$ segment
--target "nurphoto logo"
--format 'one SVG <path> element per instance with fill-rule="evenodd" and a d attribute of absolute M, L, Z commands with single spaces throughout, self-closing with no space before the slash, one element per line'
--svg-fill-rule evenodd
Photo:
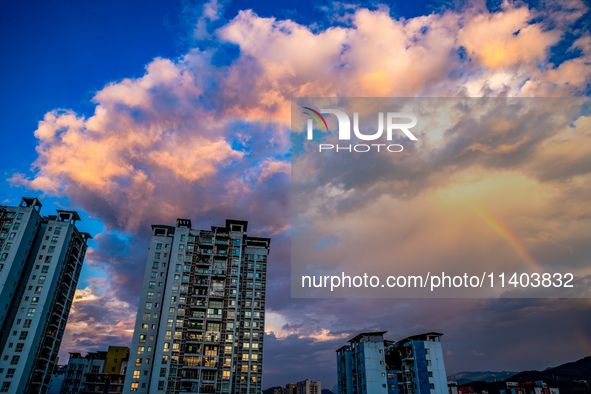
<path fill-rule="evenodd" d="M 353 132 L 356 138 L 363 141 L 375 141 L 381 138 L 384 132 L 384 123 L 386 123 L 386 137 L 387 141 L 392 141 L 394 132 L 401 132 L 409 139 L 413 141 L 417 141 L 417 137 L 409 130 L 417 124 L 417 119 L 415 115 L 407 113 L 397 112 L 387 112 L 384 117 L 384 112 L 378 112 L 378 125 L 377 130 L 373 133 L 361 133 L 359 126 L 359 116 L 358 112 L 353 112 Z M 314 122 L 315 120 L 321 131 L 328 131 L 328 125 L 326 119 L 322 114 L 332 114 L 336 116 L 338 123 L 338 137 L 339 141 L 351 141 L 351 123 L 350 118 L 344 111 L 336 109 L 322 109 L 319 111 L 309 107 L 301 107 L 308 111 L 302 113 L 310 116 L 311 118 L 307 120 L 307 140 L 314 140 Z M 321 143 L 319 146 L 319 152 L 327 151 L 368 152 L 372 150 L 394 152 L 401 152 L 404 147 L 400 144 L 389 144 L 381 143 L 340 145 L 336 144 Z"/>

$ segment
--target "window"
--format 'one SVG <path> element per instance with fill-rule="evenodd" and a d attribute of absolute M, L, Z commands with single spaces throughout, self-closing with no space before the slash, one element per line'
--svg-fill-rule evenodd
<path fill-rule="evenodd" d="M 0 388 L 0 392 L 8 392 L 8 390 L 10 386 L 11 382 L 3 382 L 1 387 Z"/>
<path fill-rule="evenodd" d="M 2 253 L 2 255 L 0 255 L 0 261 L 5 261 L 7 259 L 8 255 L 8 253 Z"/>
<path fill-rule="evenodd" d="M 42 268 L 41 272 L 44 273 L 48 273 L 49 269 L 49 266 L 45 265 Z"/>
<path fill-rule="evenodd" d="M 19 361 L 20 358 L 21 357 L 17 355 L 12 357 L 11 362 L 10 364 L 13 365 L 17 365 Z"/>
<path fill-rule="evenodd" d="M 30 328 L 32 320 L 30 319 L 25 319 L 23 324 L 23 328 Z"/>
<path fill-rule="evenodd" d="M 160 371 L 160 376 L 161 378 L 165 378 L 166 376 L 167 368 L 161 368 Z"/>
<path fill-rule="evenodd" d="M 40 276 L 39 277 L 38 284 L 44 284 L 46 278 L 47 277 L 42 275 Z"/>
<path fill-rule="evenodd" d="M 432 378 L 433 376 L 433 372 L 431 371 L 428 372 L 428 377 Z"/>
<path fill-rule="evenodd" d="M 435 387 L 433 383 L 430 383 L 430 388 L 431 390 L 435 389 Z"/>
<path fill-rule="evenodd" d="M 150 281 L 149 284 L 149 288 L 155 288 L 156 286 L 156 282 L 154 281 Z"/>
<path fill-rule="evenodd" d="M 137 391 L 138 389 L 138 387 L 139 383 L 137 382 L 132 382 L 131 387 L 131 391 Z"/>
<path fill-rule="evenodd" d="M 6 377 L 7 378 L 13 378 L 15 371 L 15 369 L 14 368 L 10 368 L 7 370 Z"/>
<path fill-rule="evenodd" d="M 165 387 L 165 381 L 158 381 L 158 391 L 163 391 Z"/>
<path fill-rule="evenodd" d="M 56 227 L 54 231 L 54 234 L 59 235 L 61 232 L 62 228 L 60 227 Z"/>
<path fill-rule="evenodd" d="M 137 354 L 139 355 L 144 354 L 145 350 L 145 347 L 143 346 L 138 346 Z"/>
<path fill-rule="evenodd" d="M 426 348 L 425 350 L 425 354 L 428 355 L 430 354 L 430 349 Z"/>
<path fill-rule="evenodd" d="M 35 294 L 41 294 L 42 290 L 42 286 L 37 286 L 35 289 Z"/>
<path fill-rule="evenodd" d="M 26 340 L 28 333 L 27 331 L 21 331 L 19 338 L 19 340 Z"/>
<path fill-rule="evenodd" d="M 146 302 L 145 305 L 145 309 L 149 310 L 152 309 L 152 304 L 153 306 L 152 302 Z"/>
<path fill-rule="evenodd" d="M 51 238 L 51 243 L 53 244 L 57 243 L 59 238 L 55 236 Z"/>
<path fill-rule="evenodd" d="M 157 243 L 156 248 L 158 250 L 162 249 L 162 243 Z"/>
<path fill-rule="evenodd" d="M 148 331 L 149 325 L 145 323 L 141 325 L 141 331 Z"/>
<path fill-rule="evenodd" d="M 139 337 L 139 342 L 141 343 L 145 343 L 146 341 L 146 336 L 145 334 L 141 334 Z"/>
<path fill-rule="evenodd" d="M 147 299 L 153 299 L 154 297 L 154 292 L 152 291 L 148 291 L 147 295 Z"/>
<path fill-rule="evenodd" d="M 53 253 L 55 250 L 55 246 L 50 246 L 48 250 L 48 253 Z"/>
<path fill-rule="evenodd" d="M 136 358 L 135 362 L 135 366 L 139 367 L 143 365 L 142 364 L 143 359 L 141 358 Z"/>
<path fill-rule="evenodd" d="M 28 311 L 27 316 L 34 316 L 34 314 L 36 310 L 35 308 L 29 308 Z"/>
<path fill-rule="evenodd" d="M 135 379 L 139 379 L 140 377 L 140 370 L 134 370 L 133 374 L 133 378 Z"/>
<path fill-rule="evenodd" d="M 427 366 L 431 366 L 431 360 L 426 360 Z"/>
<path fill-rule="evenodd" d="M 22 220 L 23 216 L 23 213 L 18 213 L 16 220 Z"/>
<path fill-rule="evenodd" d="M 143 316 L 143 321 L 147 321 L 150 320 L 150 313 L 144 313 Z"/>

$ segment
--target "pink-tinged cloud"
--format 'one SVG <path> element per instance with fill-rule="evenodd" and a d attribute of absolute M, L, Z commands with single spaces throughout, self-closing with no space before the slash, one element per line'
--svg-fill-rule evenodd
<path fill-rule="evenodd" d="M 573 46 L 583 54 L 554 67 L 548 63 L 549 50 L 576 20 L 562 8 L 542 21 L 533 21 L 541 12 L 505 2 L 502 10 L 495 13 L 476 7 L 407 19 L 394 19 L 384 8 L 373 11 L 359 8 L 351 17 L 351 27 L 333 27 L 317 32 L 292 21 L 260 17 L 251 11 L 243 11 L 215 32 L 212 39 L 239 45 L 240 55 L 231 65 L 218 67 L 212 64 L 213 51 L 194 50 L 175 60 L 157 58 L 147 65 L 144 77 L 111 83 L 96 93 L 94 114 L 87 118 L 70 111 L 53 111 L 46 114 L 35 134 L 39 141 L 33 177 L 15 173 L 12 182 L 55 195 L 66 195 L 92 214 L 106 216 L 109 227 L 135 231 L 151 221 L 169 219 L 165 212 L 176 209 L 184 214 L 192 213 L 182 209 L 182 199 L 171 196 L 190 192 L 204 194 L 214 191 L 232 206 L 254 195 L 255 185 L 247 181 L 243 174 L 258 174 L 252 180 L 269 181 L 272 172 L 288 173 L 285 155 L 288 151 L 289 98 L 296 96 L 362 96 L 471 95 L 572 94 L 586 86 L 591 71 L 586 66 L 590 55 L 589 37 L 583 35 Z M 205 199 L 196 214 L 205 216 L 220 203 Z M 205 19 L 214 20 L 219 13 L 218 3 L 207 3 Z M 580 11 L 586 8 L 579 3 L 567 6 Z M 275 215 L 278 220 L 287 221 L 287 216 Z M 276 228 L 285 228 L 285 221 Z"/>
<path fill-rule="evenodd" d="M 514 8 L 504 5 L 508 8 L 503 12 L 490 14 L 486 13 L 480 14 L 468 19 L 459 32 L 459 44 L 465 47 L 469 54 L 483 66 L 495 70 L 522 66 L 530 67 L 544 61 L 548 55 L 549 48 L 558 42 L 562 32 L 558 30 L 544 30 L 542 23 L 530 24 L 531 19 L 536 15 L 526 7 Z"/>

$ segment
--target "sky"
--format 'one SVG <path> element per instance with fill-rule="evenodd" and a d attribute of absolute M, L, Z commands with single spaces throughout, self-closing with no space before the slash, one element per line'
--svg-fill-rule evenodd
<path fill-rule="evenodd" d="M 588 211 L 588 143 L 591 116 L 588 97 L 416 97 L 412 98 L 302 98 L 292 103 L 292 282 L 292 295 L 307 297 L 564 297 L 588 298 L 591 275 L 587 234 L 591 231 L 590 223 L 584 217 Z M 393 109 L 414 116 L 417 124 L 403 131 L 392 130 L 380 139 L 356 141 L 353 153 L 345 150 L 353 140 L 338 139 L 336 117 L 329 112 L 331 108 L 338 108 L 358 119 L 353 134 L 363 132 L 362 138 L 372 137 L 380 121 L 387 124 Z M 537 286 L 523 289 L 507 285 L 515 272 L 549 278 L 550 273 L 571 274 L 575 277 L 567 288 Z M 337 276 L 329 282 L 336 285 L 343 281 L 341 272 L 350 276 L 368 274 L 374 277 L 373 287 L 302 287 L 302 276 Z M 385 286 L 388 275 L 426 275 L 431 272 L 433 290 Z M 327 108 L 321 132 L 305 126 L 311 112 L 305 108 Z M 457 284 L 465 272 L 474 286 L 442 287 L 442 271 Z M 506 273 L 505 287 L 501 283 L 501 271 Z M 302 137 L 311 129 L 314 138 Z M 486 286 L 479 286 L 482 277 L 486 277 Z M 399 286 L 405 286 L 405 279 L 398 279 Z"/>
<path fill-rule="evenodd" d="M 265 388 L 309 378 L 331 388 L 336 382 L 336 350 L 359 331 L 385 330 L 393 341 L 424 331 L 442 331 L 447 371 L 543 369 L 591 355 L 591 300 L 582 299 L 292 299 L 290 292 L 290 201 L 291 197 L 290 98 L 295 97 L 589 97 L 591 78 L 590 2 L 579 1 L 491 2 L 476 1 L 399 3 L 359 2 L 224 2 L 68 1 L 3 2 L 0 6 L 1 49 L 4 61 L 0 63 L 0 132 L 2 136 L 0 203 L 17 205 L 22 196 L 41 196 L 46 216 L 59 207 L 78 210 L 83 218 L 78 228 L 93 235 L 60 351 L 62 361 L 69 352 L 93 351 L 130 343 L 145 264 L 151 223 L 172 224 L 176 218 L 192 218 L 194 228 L 208 228 L 230 218 L 249 220 L 249 233 L 273 238 L 268 270 L 264 382 Z M 589 120 L 583 116 L 553 139 L 549 136 L 514 152 L 537 160 L 511 162 L 516 173 L 526 174 L 531 190 L 568 190 L 573 209 L 547 210 L 561 205 L 558 200 L 545 199 L 539 208 L 552 225 L 576 225 L 581 239 L 566 246 L 582 248 L 591 215 L 583 202 L 589 194 L 591 167 L 585 145 L 589 136 Z M 483 167 L 493 183 L 509 180 L 522 187 L 528 184 L 500 172 L 488 139 L 482 139 L 476 150 L 490 155 L 467 161 Z M 400 198 L 401 189 L 381 191 L 385 197 Z M 510 214 L 501 200 L 491 202 L 499 211 Z M 421 170 L 427 174 L 438 162 L 425 162 Z M 533 149 L 557 142 L 561 149 Z M 572 249 L 588 261 L 588 249 Z M 457 177 L 446 185 L 461 184 Z"/>

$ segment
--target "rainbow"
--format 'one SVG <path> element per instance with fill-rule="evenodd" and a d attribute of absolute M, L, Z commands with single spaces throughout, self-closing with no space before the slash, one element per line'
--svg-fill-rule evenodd
<path fill-rule="evenodd" d="M 325 128 L 325 131 L 328 131 L 328 128 L 327 123 L 324 117 L 317 111 L 311 108 L 307 107 L 301 107 L 308 110 L 312 112 L 318 116 L 315 116 L 311 113 L 307 112 L 303 112 L 303 113 L 312 117 L 318 124 L 321 130 L 322 130 L 322 124 L 320 123 L 320 119 L 321 119 L 324 124 Z M 319 120 L 318 117 L 320 118 Z"/>
<path fill-rule="evenodd" d="M 540 265 L 530 256 L 527 250 L 518 237 L 504 224 L 498 220 L 496 220 L 489 214 L 478 208 L 472 207 L 472 210 L 483 220 L 509 244 L 519 257 L 538 273 L 543 273 L 544 271 Z"/>

